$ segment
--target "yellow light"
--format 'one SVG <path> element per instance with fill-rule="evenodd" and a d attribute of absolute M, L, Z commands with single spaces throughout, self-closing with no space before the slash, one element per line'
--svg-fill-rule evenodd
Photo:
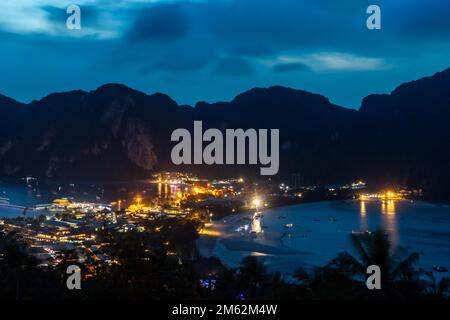
<path fill-rule="evenodd" d="M 364 201 L 361 201 L 360 204 L 360 211 L 361 215 L 365 215 L 366 213 L 366 206 Z"/>
<path fill-rule="evenodd" d="M 252 203 L 254 203 L 252 204 L 256 207 L 259 207 L 261 204 L 261 200 L 258 198 L 254 198 Z"/>
<path fill-rule="evenodd" d="M 223 234 L 220 231 L 207 229 L 201 229 L 200 231 L 199 229 L 199 234 L 202 235 L 215 236 L 219 236 Z"/>

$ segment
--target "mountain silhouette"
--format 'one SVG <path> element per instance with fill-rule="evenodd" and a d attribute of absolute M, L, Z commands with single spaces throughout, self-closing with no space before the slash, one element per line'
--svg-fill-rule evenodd
<path fill-rule="evenodd" d="M 289 179 L 294 175 L 301 184 L 329 184 L 349 182 L 355 179 L 364 179 L 376 185 L 406 185 L 423 187 L 431 199 L 450 199 L 450 128 L 448 121 L 450 114 L 450 68 L 432 76 L 402 84 L 388 94 L 370 95 L 364 98 L 359 110 L 348 109 L 331 103 L 327 98 L 321 95 L 279 86 L 252 89 L 236 96 L 232 101 L 213 103 L 199 102 L 194 106 L 180 106 L 168 96 L 160 93 L 149 95 L 120 84 L 106 84 L 92 91 L 74 91 L 54 93 L 28 104 L 0 95 L 0 176 L 22 176 L 29 175 L 54 178 L 105 179 L 127 179 L 144 178 L 156 170 L 187 170 L 207 175 L 256 175 L 260 166 L 173 166 L 170 160 L 170 151 L 174 144 L 169 138 L 175 128 L 192 128 L 194 120 L 202 120 L 204 128 L 253 128 L 280 129 L 280 165 L 279 178 Z"/>

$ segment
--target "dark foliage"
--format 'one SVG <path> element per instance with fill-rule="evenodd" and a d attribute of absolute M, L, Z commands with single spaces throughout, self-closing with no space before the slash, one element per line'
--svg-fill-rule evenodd
<path fill-rule="evenodd" d="M 195 245 L 192 229 L 196 227 L 188 223 L 169 222 L 160 232 L 130 232 L 124 233 L 108 232 L 102 235 L 104 239 L 112 244 L 112 255 L 116 261 L 111 266 L 88 260 L 81 264 L 76 251 L 69 251 L 64 254 L 59 265 L 53 269 L 38 267 L 35 259 L 31 257 L 23 240 L 15 233 L 0 233 L 0 299 L 19 300 L 61 299 L 90 300 L 121 300 L 125 299 L 138 300 L 184 299 L 271 300 L 357 300 L 361 299 L 402 300 L 441 300 L 448 299 L 450 281 L 447 277 L 437 280 L 432 274 L 416 268 L 415 263 L 419 257 L 417 253 L 407 254 L 402 250 L 392 250 L 388 241 L 381 231 L 371 236 L 352 237 L 355 255 L 343 253 L 325 266 L 306 271 L 301 269 L 294 273 L 294 279 L 283 279 L 278 271 L 274 274 L 268 273 L 262 260 L 251 256 L 245 258 L 238 269 L 225 267 L 215 258 L 206 259 L 192 254 L 191 250 Z M 84 275 L 90 274 L 82 280 L 82 290 L 68 290 L 66 286 L 66 267 L 73 264 L 79 265 Z M 382 271 L 382 290 L 368 290 L 365 283 L 367 265 L 377 264 Z M 172 236 L 175 229 L 177 238 L 186 241 L 174 241 Z M 169 237 L 174 243 L 168 243 Z M 174 249 L 175 255 L 170 254 Z"/>

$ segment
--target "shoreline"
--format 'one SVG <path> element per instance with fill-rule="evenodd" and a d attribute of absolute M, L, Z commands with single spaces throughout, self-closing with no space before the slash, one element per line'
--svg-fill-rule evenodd
<path fill-rule="evenodd" d="M 271 208 L 263 212 L 262 224 L 268 226 L 268 231 L 251 238 L 249 229 L 246 233 L 241 233 L 236 230 L 245 218 L 251 218 L 252 214 L 248 213 L 238 213 L 227 216 L 217 221 L 210 227 L 210 231 L 216 231 L 215 235 L 201 235 L 197 242 L 197 247 L 201 256 L 206 257 L 216 257 L 225 265 L 229 267 L 238 267 L 242 258 L 248 255 L 258 256 L 265 260 L 269 272 L 278 271 L 287 276 L 297 267 L 309 268 L 326 264 L 340 252 L 345 251 L 351 251 L 349 236 L 353 230 L 365 230 L 360 223 L 368 223 L 368 230 L 374 230 L 380 227 L 390 233 L 394 245 L 399 245 L 411 252 L 425 252 L 419 263 L 423 267 L 429 267 L 434 265 L 450 263 L 443 252 L 449 251 L 441 246 L 443 239 L 434 237 L 440 234 L 445 236 L 445 230 L 449 229 L 449 223 L 435 224 L 435 218 L 449 220 L 448 212 L 450 207 L 430 202 L 419 200 L 398 200 L 396 207 L 396 214 L 392 216 L 382 212 L 380 201 L 366 201 L 368 214 L 361 216 L 357 204 L 360 200 L 354 199 L 347 200 L 318 201 Z M 294 223 L 294 228 L 289 231 L 283 231 L 284 222 Z M 416 230 L 411 228 L 419 218 L 422 226 Z M 335 222 L 328 219 L 333 215 L 339 219 Z M 289 210 L 289 208 L 301 206 L 301 210 Z M 288 220 L 278 220 L 281 216 L 287 216 Z M 425 236 L 417 237 L 418 232 Z M 286 235 L 292 232 L 292 238 Z M 303 233 L 306 237 L 302 238 Z"/>
<path fill-rule="evenodd" d="M 224 249 L 230 251 L 248 252 L 248 255 L 252 255 L 261 257 L 274 255 L 289 256 L 306 256 L 311 254 L 311 252 L 294 249 L 290 248 L 283 243 L 283 239 L 290 231 L 285 231 L 278 233 L 271 233 L 268 238 L 264 232 L 258 233 L 258 243 L 254 242 L 250 235 L 245 235 L 242 233 L 237 233 L 236 228 L 239 222 L 243 220 L 252 219 L 253 215 L 250 209 L 245 211 L 229 214 L 213 222 L 213 226 L 209 230 L 218 235 L 212 235 L 204 234 L 199 237 L 196 244 L 199 252 L 202 257 L 214 257 L 219 259 L 221 263 L 229 267 L 236 267 L 236 264 L 230 264 L 219 256 L 215 251 Z M 325 203 L 328 202 L 353 201 L 353 199 L 345 199 L 340 200 L 332 200 L 314 201 L 285 205 L 271 207 L 261 213 L 267 212 L 266 211 L 292 207 L 301 205 Z M 225 236 L 220 236 L 220 234 L 225 234 Z"/>

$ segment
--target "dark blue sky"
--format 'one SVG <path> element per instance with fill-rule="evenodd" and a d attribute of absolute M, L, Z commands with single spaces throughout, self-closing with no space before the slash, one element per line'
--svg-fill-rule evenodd
<path fill-rule="evenodd" d="M 164 1 L 76 0 L 68 2 L 57 0 L 17 0 L 0 2 L 0 93 L 25 102 L 42 97 L 51 92 L 78 89 L 91 90 L 106 82 L 119 82 L 148 93 L 161 92 L 168 94 L 181 104 L 192 104 L 200 100 L 212 102 L 232 99 L 236 94 L 256 86 L 284 85 L 326 95 L 332 102 L 348 107 L 358 108 L 363 97 L 371 93 L 390 92 L 397 84 L 437 72 L 450 66 L 450 0 L 398 0 L 266 0 Z M 380 5 L 382 12 L 382 30 L 369 31 L 366 27 L 366 7 L 371 4 Z M 69 4 L 79 4 L 82 12 L 82 30 L 66 30 L 66 10 Z"/>

